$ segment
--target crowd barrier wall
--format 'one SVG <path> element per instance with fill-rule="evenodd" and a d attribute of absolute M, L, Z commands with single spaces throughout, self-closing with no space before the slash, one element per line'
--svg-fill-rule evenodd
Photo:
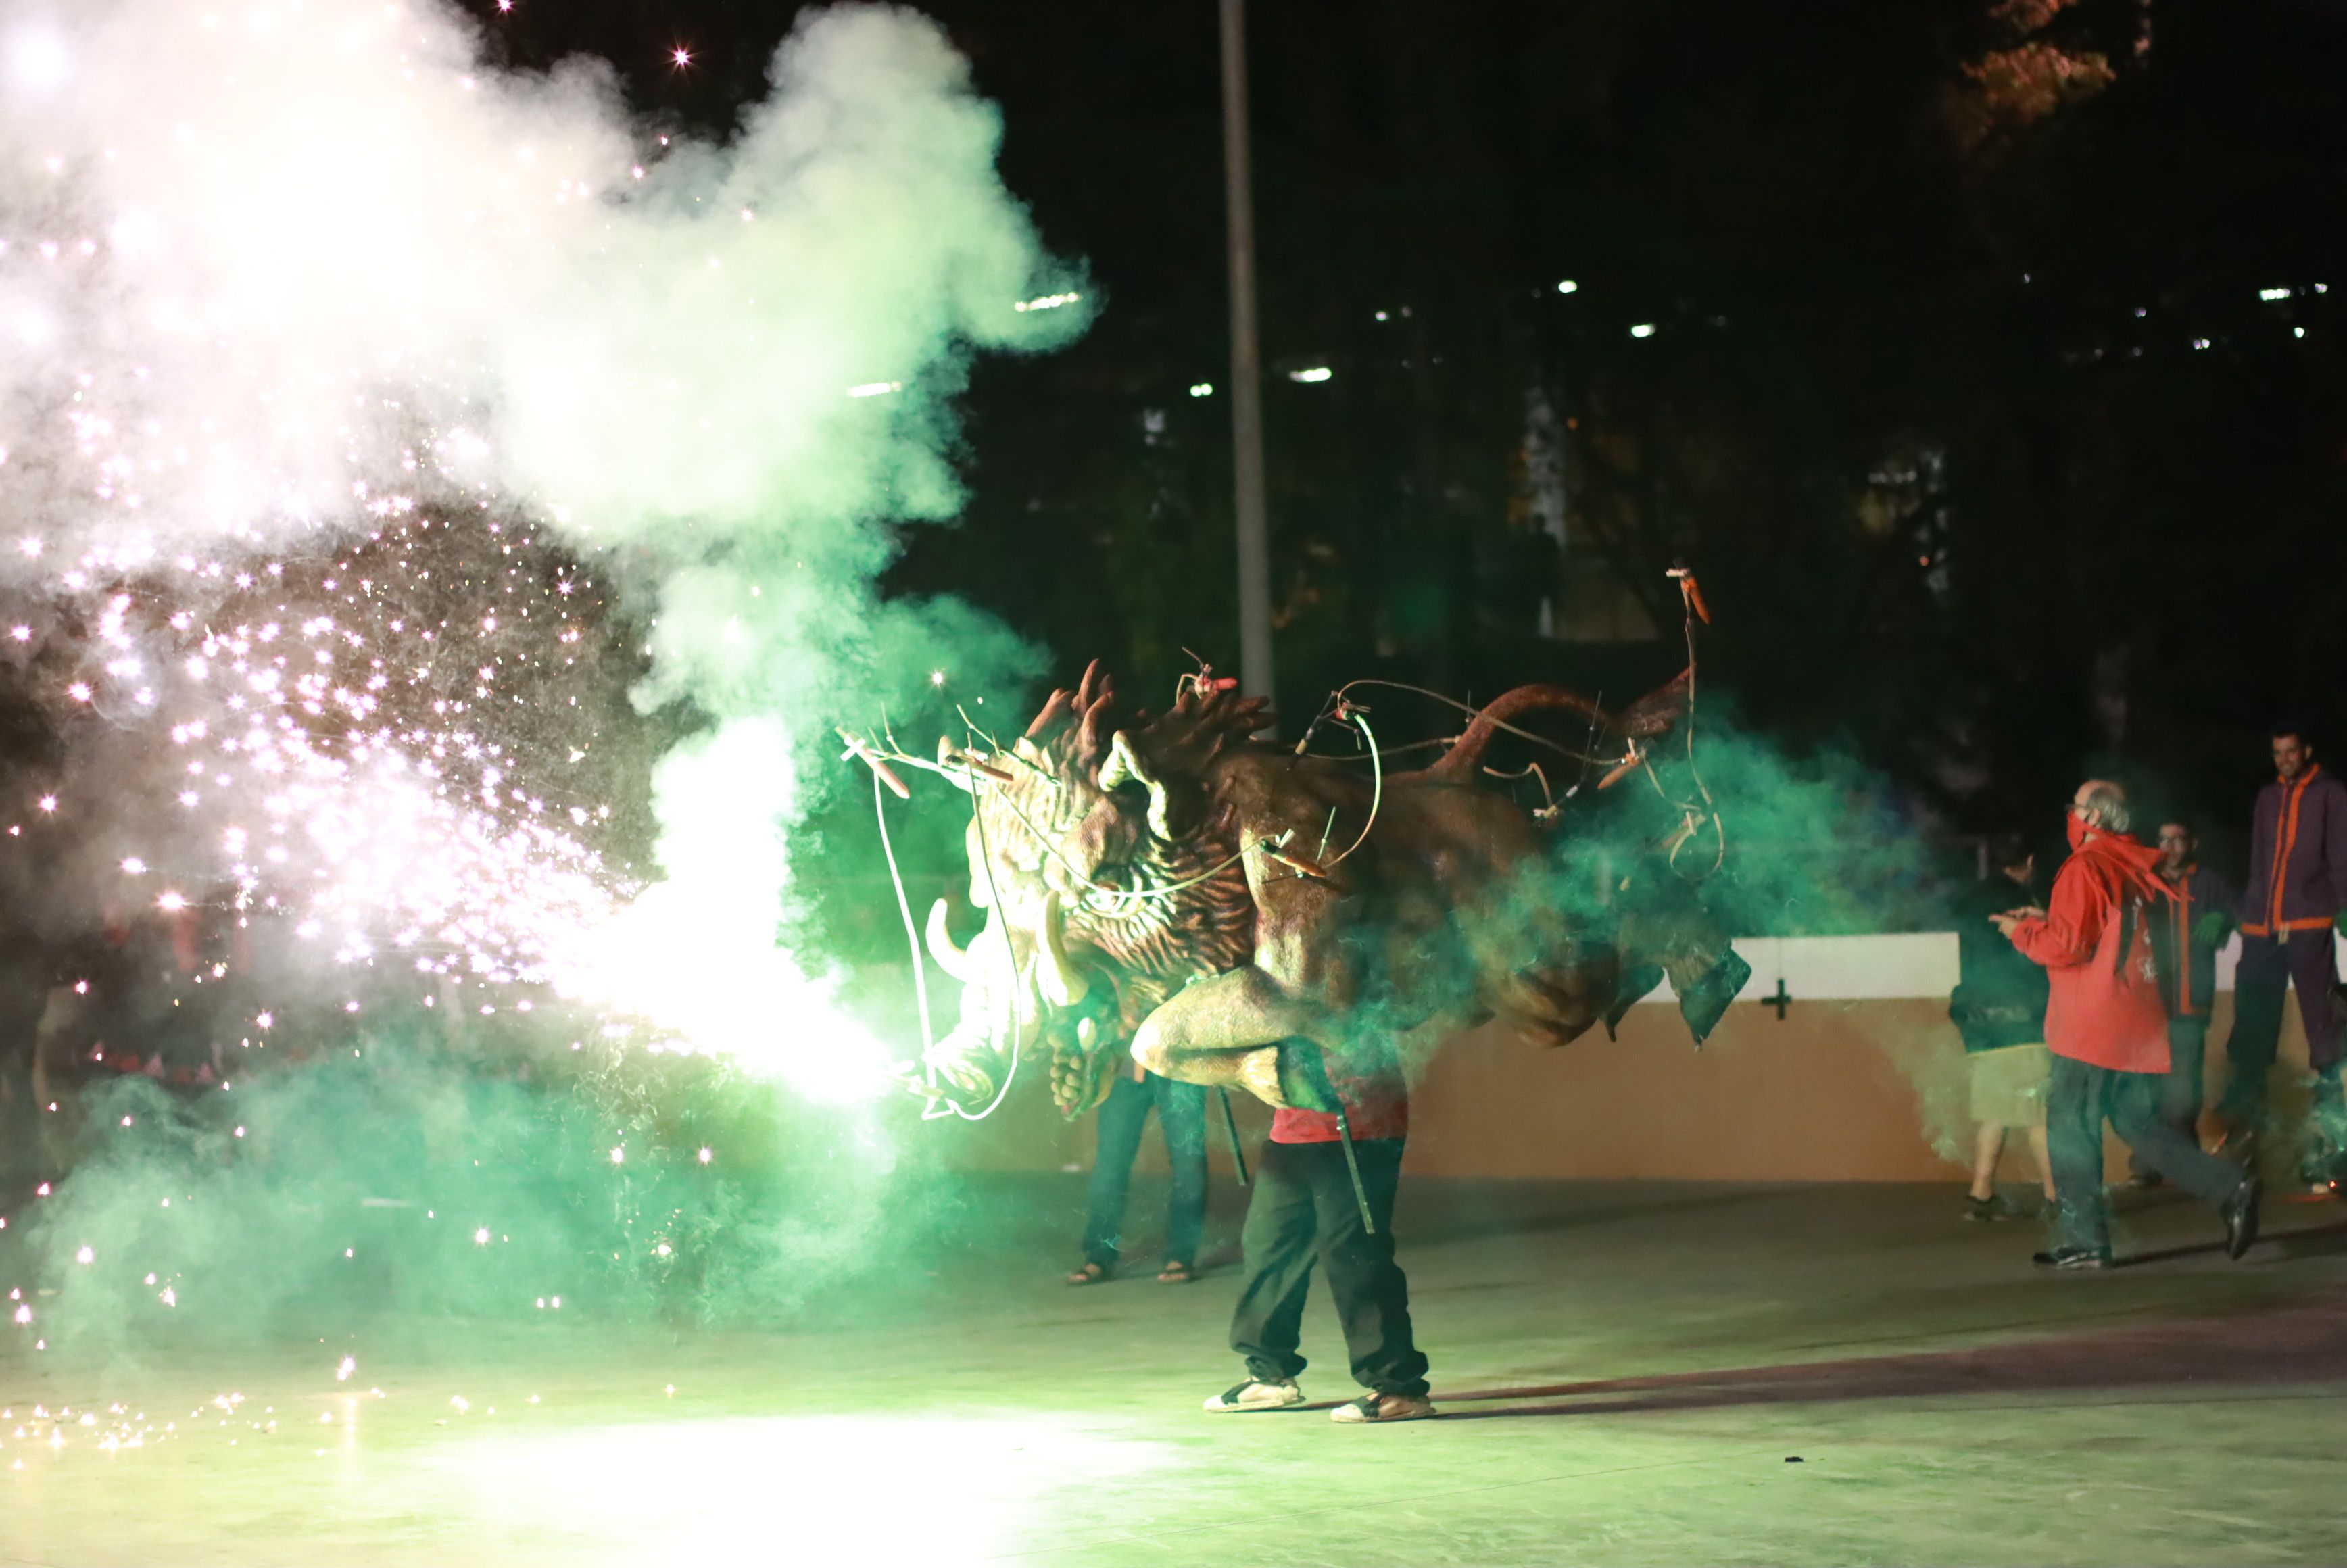
<path fill-rule="evenodd" d="M 1946 998 L 1957 977 L 1953 933 L 1742 939 L 1736 945 L 1755 972 L 1704 1049 L 1696 1050 L 1666 991 L 1630 1010 L 1614 1040 L 1599 1029 L 1554 1051 L 1526 1048 L 1486 1028 L 1451 1040 L 1431 1061 L 1414 1094 L 1407 1171 L 1428 1175 L 1477 1178 L 1845 1182 L 1955 1182 L 1968 1167 L 1971 1132 L 1962 1046 L 1946 1015 Z M 965 1169 L 1089 1169 L 1092 1118 L 1067 1123 L 1053 1112 L 1040 1082 L 1022 1081 L 988 1123 L 937 1125 L 952 1143 L 949 1162 Z M 2305 1040 L 2294 1005 L 2287 1008 L 2273 1099 L 2285 1111 L 2304 1105 Z M 2224 1081 L 2236 940 L 2221 956 L 2207 1067 L 2210 1099 Z M 1243 1140 L 1251 1148 L 1267 1127 L 1267 1112 L 1247 1096 L 1233 1096 Z M 1228 1139 L 1211 1103 L 1209 1149 L 1216 1170 L 1229 1172 Z M 1137 1169 L 1163 1172 L 1163 1151 L 1153 1125 Z M 2010 1179 L 2031 1180 L 2016 1137 L 2005 1156 Z M 2114 1142 L 2111 1170 L 2124 1169 Z"/>

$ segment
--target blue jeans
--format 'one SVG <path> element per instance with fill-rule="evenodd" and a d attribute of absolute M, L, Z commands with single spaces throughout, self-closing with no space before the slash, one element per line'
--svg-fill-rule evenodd
<path fill-rule="evenodd" d="M 2206 1017 L 2171 1017 L 2167 1024 L 2171 1063 L 2162 1083 L 2159 1118 L 2197 1144 L 2197 1122 L 2203 1107 L 2205 1050 L 2209 1023 Z M 2131 1156 L 2130 1170 L 2139 1175 L 2150 1171 L 2150 1166 L 2139 1153 Z"/>
<path fill-rule="evenodd" d="M 1090 1212 L 1081 1248 L 1086 1260 L 1108 1268 L 1117 1262 L 1131 1172 L 1151 1109 L 1155 1108 L 1167 1149 L 1172 1177 L 1166 1228 L 1165 1260 L 1194 1265 L 1203 1227 L 1206 1175 L 1204 1086 L 1174 1081 L 1152 1073 L 1136 1082 L 1128 1070 L 1120 1070 L 1097 1115 L 1095 1163 L 1090 1182 Z"/>
<path fill-rule="evenodd" d="M 2124 1143 L 2169 1182 L 2214 1206 L 2230 1200 L 2247 1179 L 2239 1166 L 2206 1153 L 2161 1117 L 2167 1075 L 2110 1070 L 2056 1054 L 2048 1084 L 2046 1114 L 2050 1160 L 2056 1197 L 2054 1225 L 2055 1245 L 2108 1251 L 2108 1216 L 2103 1194 L 2103 1124 L 2107 1120 Z"/>

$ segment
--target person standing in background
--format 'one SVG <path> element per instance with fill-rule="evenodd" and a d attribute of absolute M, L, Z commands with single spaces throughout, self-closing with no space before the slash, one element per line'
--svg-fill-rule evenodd
<path fill-rule="evenodd" d="M 2172 816 L 2159 826 L 2157 875 L 2173 891 L 2172 902 L 2154 948 L 2159 958 L 2161 992 L 2167 1008 L 2170 1065 L 2162 1098 L 2160 1119 L 2198 1143 L 2197 1123 L 2205 1099 L 2205 1047 L 2215 988 L 2215 956 L 2232 928 L 2238 896 L 2220 876 L 2198 863 L 2198 840 L 2189 823 Z M 2129 1184 L 2141 1189 L 2159 1185 L 2160 1175 L 2137 1155 L 2132 1163 Z"/>
<path fill-rule="evenodd" d="M 2336 1152 L 2347 1129 L 2347 1103 L 2342 1103 L 2339 1030 L 2332 996 L 2338 980 L 2333 929 L 2347 886 L 2347 786 L 2319 765 L 2300 725 L 2281 723 L 2271 733 L 2271 755 L 2278 777 L 2260 790 L 2255 804 L 2247 888 L 2238 906 L 2242 948 L 2236 979 L 2235 1018 L 2226 1048 L 2231 1070 L 2219 1109 L 2228 1124 L 2227 1148 L 2252 1164 L 2268 1121 L 2268 1077 L 2276 1058 L 2285 989 L 2295 986 L 2315 1078 L 2314 1106 L 2319 1144 Z"/>
<path fill-rule="evenodd" d="M 1171 1177 L 1163 1259 L 1156 1279 L 1165 1285 L 1195 1280 L 1197 1254 L 1204 1224 L 1206 1181 L 1204 1087 L 1165 1079 L 1133 1062 L 1114 1075 L 1109 1094 L 1097 1111 L 1095 1160 L 1090 1184 L 1088 1221 L 1081 1245 L 1085 1262 L 1066 1279 L 1073 1286 L 1106 1281 L 1118 1262 L 1131 1173 L 1152 1108 L 1155 1109 L 1167 1150 Z"/>
<path fill-rule="evenodd" d="M 1972 1115 L 1976 1124 L 1972 1182 L 1965 1203 L 1965 1218 L 1984 1222 L 2015 1217 L 2023 1212 L 1995 1190 L 1995 1176 L 2009 1130 L 2021 1129 L 2028 1137 L 2048 1205 L 2054 1198 L 2045 1115 L 2045 1092 L 2052 1060 L 2044 1040 L 2048 989 L 2045 970 L 2016 950 L 1992 924 L 1995 916 L 2039 903 L 2033 854 L 2017 833 L 1993 835 L 1987 845 L 1988 874 L 1963 897 L 1958 920 L 1960 978 L 1948 1009 L 1963 1041 Z"/>

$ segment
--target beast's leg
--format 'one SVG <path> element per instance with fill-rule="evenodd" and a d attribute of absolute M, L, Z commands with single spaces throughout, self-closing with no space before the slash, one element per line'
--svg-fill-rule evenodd
<path fill-rule="evenodd" d="M 1666 973 L 1680 999 L 1681 1011 L 1696 1044 L 1700 1047 L 1750 975 L 1749 965 L 1733 951 L 1727 935 L 1701 906 L 1690 889 L 1669 872 L 1655 867 L 1635 876 L 1625 890 L 1618 923 L 1624 972 L 1642 983 L 1629 1002 L 1655 984 L 1650 971 L 1657 967 Z M 1609 1012 L 1609 1021 L 1617 1021 L 1619 1014 Z"/>
<path fill-rule="evenodd" d="M 1132 1050 L 1134 1059 L 1150 1071 L 1178 1081 L 1243 1089 L 1277 1108 L 1317 1098 L 1305 1083 L 1306 1070 L 1294 1052 L 1283 1075 L 1280 1042 L 1298 1040 L 1317 1042 L 1326 1017 L 1318 1007 L 1296 999 L 1258 967 L 1246 966 L 1194 983 L 1153 1010 L 1134 1034 Z"/>

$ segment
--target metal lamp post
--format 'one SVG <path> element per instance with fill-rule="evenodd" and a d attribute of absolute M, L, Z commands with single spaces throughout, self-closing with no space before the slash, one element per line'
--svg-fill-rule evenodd
<path fill-rule="evenodd" d="M 1275 682 L 1263 436 L 1261 367 L 1257 331 L 1244 0 L 1219 0 L 1231 332 L 1231 390 L 1235 462 L 1241 692 L 1250 696 L 1273 696 Z"/>

